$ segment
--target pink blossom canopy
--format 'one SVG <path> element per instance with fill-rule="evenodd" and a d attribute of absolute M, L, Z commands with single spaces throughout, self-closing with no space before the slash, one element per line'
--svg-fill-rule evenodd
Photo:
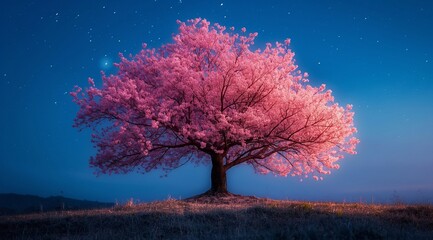
<path fill-rule="evenodd" d="M 355 154 L 355 148 L 359 140 L 354 137 L 353 113 L 350 105 L 342 107 L 335 103 L 330 90 L 325 90 L 325 85 L 315 87 L 308 85 L 307 74 L 300 72 L 294 62 L 294 54 L 289 48 L 289 39 L 283 43 L 267 44 L 264 49 L 251 50 L 257 33 L 247 34 L 244 27 L 240 35 L 217 24 L 211 25 L 208 21 L 199 18 L 183 22 L 178 21 L 179 33 L 173 36 L 173 42 L 155 50 L 144 47 L 136 56 L 127 58 L 121 55 L 121 62 L 117 64 L 118 72 L 114 75 L 102 76 L 103 84 L 99 89 L 90 78 L 90 87 L 84 90 L 78 87 L 71 93 L 80 108 L 75 121 L 76 127 L 93 127 L 92 139 L 98 151 L 89 162 L 103 173 L 123 173 L 131 170 L 148 171 L 158 168 L 171 169 L 179 166 L 188 160 L 198 163 L 211 163 L 210 155 L 217 154 L 223 157 L 225 170 L 244 162 L 250 165 L 259 173 L 271 172 L 280 175 L 305 175 L 329 174 L 331 169 L 338 169 L 337 161 L 343 158 L 343 153 Z"/>

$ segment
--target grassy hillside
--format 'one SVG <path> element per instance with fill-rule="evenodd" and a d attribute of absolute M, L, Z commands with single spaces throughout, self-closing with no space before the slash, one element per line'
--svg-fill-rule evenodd
<path fill-rule="evenodd" d="M 418 205 L 378 205 L 281 201 L 249 198 L 247 201 L 236 198 L 222 198 L 215 201 L 186 201 L 170 200 L 159 202 L 136 204 L 130 204 L 106 209 L 56 212 L 37 214 L 9 216 L 0 216 L 0 239 L 160 239 L 433 239 L 433 207 Z"/>

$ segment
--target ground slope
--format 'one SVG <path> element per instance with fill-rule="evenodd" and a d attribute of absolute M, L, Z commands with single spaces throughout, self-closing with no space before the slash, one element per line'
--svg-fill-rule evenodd
<path fill-rule="evenodd" d="M 41 212 L 53 211 L 60 210 L 73 210 L 86 209 L 105 208 L 110 207 L 114 205 L 113 203 L 105 203 L 93 201 L 83 200 L 68 198 L 61 196 L 53 196 L 45 198 L 33 195 L 26 195 L 10 193 L 6 194 L 2 193 L 0 195 L 0 215 L 8 215 L 28 213 Z"/>
<path fill-rule="evenodd" d="M 186 201 L 171 200 L 133 205 L 133 204 L 98 210 L 53 212 L 40 214 L 9 216 L 0 217 L 0 239 L 57 239 L 61 238 L 74 239 L 433 239 L 433 207 L 418 205 L 380 205 L 329 203 L 320 203 L 285 201 L 228 196 L 210 199 L 190 199 Z"/>

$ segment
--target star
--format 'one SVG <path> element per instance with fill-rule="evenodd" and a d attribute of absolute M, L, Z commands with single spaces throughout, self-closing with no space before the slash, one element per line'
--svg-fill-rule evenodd
<path fill-rule="evenodd" d="M 110 69 L 112 66 L 111 62 L 112 62 L 110 58 L 106 55 L 104 55 L 104 56 L 100 61 L 100 68 L 106 70 Z"/>

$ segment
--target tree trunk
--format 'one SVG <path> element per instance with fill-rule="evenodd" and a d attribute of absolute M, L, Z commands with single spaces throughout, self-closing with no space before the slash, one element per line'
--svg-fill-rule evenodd
<path fill-rule="evenodd" d="M 215 154 L 211 156 L 212 161 L 211 182 L 211 189 L 208 191 L 211 193 L 228 193 L 227 188 L 226 170 L 224 167 L 224 163 L 223 158 L 225 158 L 221 155 Z"/>

